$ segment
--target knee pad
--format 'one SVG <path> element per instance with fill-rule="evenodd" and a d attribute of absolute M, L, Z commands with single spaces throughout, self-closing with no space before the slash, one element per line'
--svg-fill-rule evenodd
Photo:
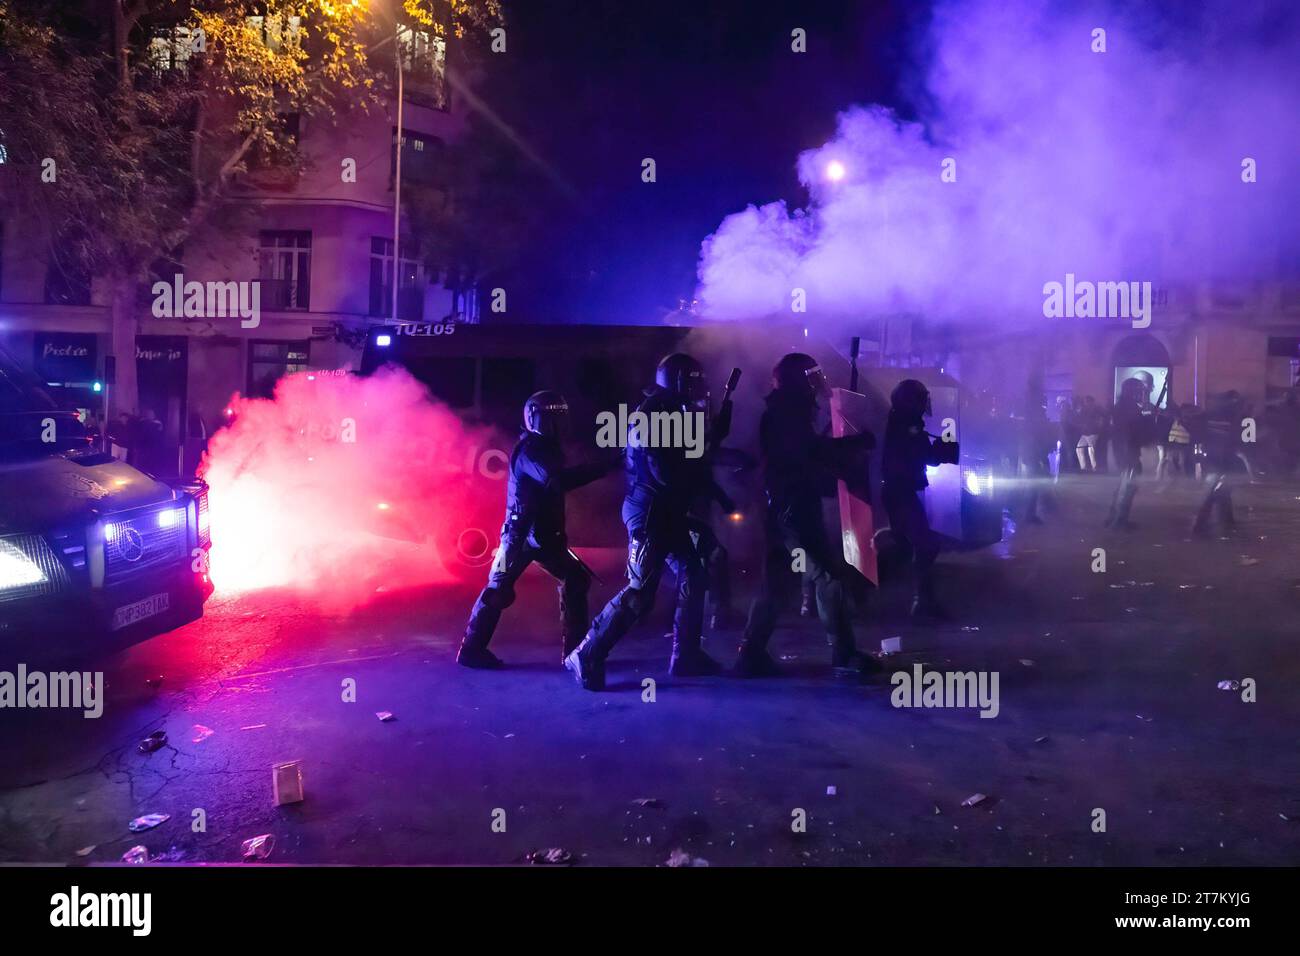
<path fill-rule="evenodd" d="M 621 604 L 638 620 L 648 615 L 653 606 L 653 596 L 640 588 L 628 587 L 623 593 Z"/>

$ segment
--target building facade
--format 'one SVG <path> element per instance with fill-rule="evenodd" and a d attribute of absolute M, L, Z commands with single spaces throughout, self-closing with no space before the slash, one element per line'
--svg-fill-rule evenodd
<path fill-rule="evenodd" d="M 477 322 L 476 297 L 452 292 L 426 270 L 403 219 L 397 269 L 393 249 L 397 154 L 400 147 L 402 184 L 406 189 L 437 185 L 440 150 L 463 131 L 466 112 L 446 84 L 446 45 L 431 33 L 408 29 L 400 39 L 405 91 L 399 148 L 395 100 L 328 118 L 284 116 L 285 129 L 297 144 L 302 168 L 292 172 L 251 160 L 217 219 L 190 238 L 173 260 L 155 265 L 153 281 L 184 290 L 188 283 L 219 284 L 235 298 L 240 285 L 248 305 L 255 282 L 258 316 L 216 315 L 208 308 L 187 310 L 160 284 L 144 290 L 138 305 L 137 365 L 140 409 L 148 408 L 163 422 L 168 441 L 178 445 L 217 428 L 233 395 L 269 397 L 281 375 L 302 370 L 350 370 L 359 367 L 362 340 L 368 327 L 393 320 L 393 276 L 398 275 L 397 320 Z M 23 364 L 28 364 L 68 404 L 101 411 L 106 356 L 113 350 L 107 290 L 67 272 L 38 224 L 24 221 L 12 199 L 39 172 L 0 162 L 0 345 Z M 167 35 L 155 40 L 169 68 L 184 69 L 183 57 L 174 56 L 184 38 Z"/>

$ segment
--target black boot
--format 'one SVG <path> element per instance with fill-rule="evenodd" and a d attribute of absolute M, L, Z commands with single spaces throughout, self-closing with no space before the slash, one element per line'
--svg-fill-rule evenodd
<path fill-rule="evenodd" d="M 877 674 L 884 669 L 882 664 L 873 656 L 856 648 L 852 643 L 841 643 L 836 645 L 832 658 L 832 668 L 836 677 L 858 679 Z"/>
<path fill-rule="evenodd" d="M 736 676 L 744 678 L 767 678 L 784 676 L 784 672 L 780 665 L 771 657 L 766 648 L 765 643 L 747 639 L 742 643 L 733 671 Z"/>
<path fill-rule="evenodd" d="M 471 642 L 468 638 L 462 643 L 456 658 L 457 662 L 463 666 L 476 669 L 497 670 L 504 668 L 504 662 L 494 654 L 485 646 Z"/>
<path fill-rule="evenodd" d="M 566 663 L 568 657 L 579 647 L 584 637 L 580 634 L 571 634 L 565 633 L 563 641 L 563 650 L 561 662 L 562 666 Z"/>
<path fill-rule="evenodd" d="M 603 691 L 605 687 L 605 653 L 600 646 L 598 636 L 593 632 L 589 632 L 577 648 L 565 658 L 564 665 L 573 675 L 578 684 L 585 689 L 593 691 Z"/>
<path fill-rule="evenodd" d="M 684 677 L 716 676 L 722 672 L 721 665 L 705 653 L 697 640 L 693 645 L 689 642 L 680 642 L 675 639 L 668 672 L 673 676 Z"/>

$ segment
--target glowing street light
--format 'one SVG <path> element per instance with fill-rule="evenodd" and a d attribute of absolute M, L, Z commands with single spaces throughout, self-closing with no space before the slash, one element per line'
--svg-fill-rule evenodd
<path fill-rule="evenodd" d="M 845 176 L 847 171 L 843 163 L 838 160 L 833 160 L 826 166 L 826 175 L 829 180 L 833 182 L 841 181 Z"/>

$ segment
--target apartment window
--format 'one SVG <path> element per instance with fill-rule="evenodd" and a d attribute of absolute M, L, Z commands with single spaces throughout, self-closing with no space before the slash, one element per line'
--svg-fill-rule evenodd
<path fill-rule="evenodd" d="M 250 343 L 247 396 L 257 398 L 273 398 L 275 386 L 282 376 L 308 370 L 310 341 L 275 341 L 255 340 Z"/>
<path fill-rule="evenodd" d="M 426 185 L 439 185 L 442 172 L 441 161 L 444 144 L 438 137 L 405 130 L 401 140 L 402 178 L 404 183 L 414 183 Z M 390 175 L 396 176 L 396 146 L 391 151 Z M 395 145 L 397 138 L 397 130 L 393 128 L 392 137 Z"/>
<path fill-rule="evenodd" d="M 192 54 L 204 50 L 204 37 L 201 30 L 184 25 L 172 25 L 153 28 L 148 51 L 148 61 L 153 69 L 160 72 L 185 69 Z"/>
<path fill-rule="evenodd" d="M 403 321 L 421 321 L 423 317 L 423 298 L 424 294 L 423 269 L 414 246 L 403 239 L 400 252 L 398 300 L 398 318 Z M 392 306 L 393 244 L 391 239 L 375 237 L 371 241 L 370 268 L 370 295 L 369 314 L 373 316 L 392 317 Z"/>
<path fill-rule="evenodd" d="M 398 41 L 406 91 L 411 99 L 436 109 L 446 110 L 450 104 L 446 80 L 446 40 L 427 29 L 402 27 Z"/>
<path fill-rule="evenodd" d="M 260 233 L 259 269 L 261 308 L 274 310 L 307 310 L 310 305 L 311 233 L 306 231 L 264 231 Z"/>
<path fill-rule="evenodd" d="M 269 16 L 259 14 L 246 16 L 246 22 L 260 37 L 265 46 L 272 51 L 279 52 L 287 46 L 297 46 L 301 36 L 301 17 L 292 15 L 281 14 Z"/>

